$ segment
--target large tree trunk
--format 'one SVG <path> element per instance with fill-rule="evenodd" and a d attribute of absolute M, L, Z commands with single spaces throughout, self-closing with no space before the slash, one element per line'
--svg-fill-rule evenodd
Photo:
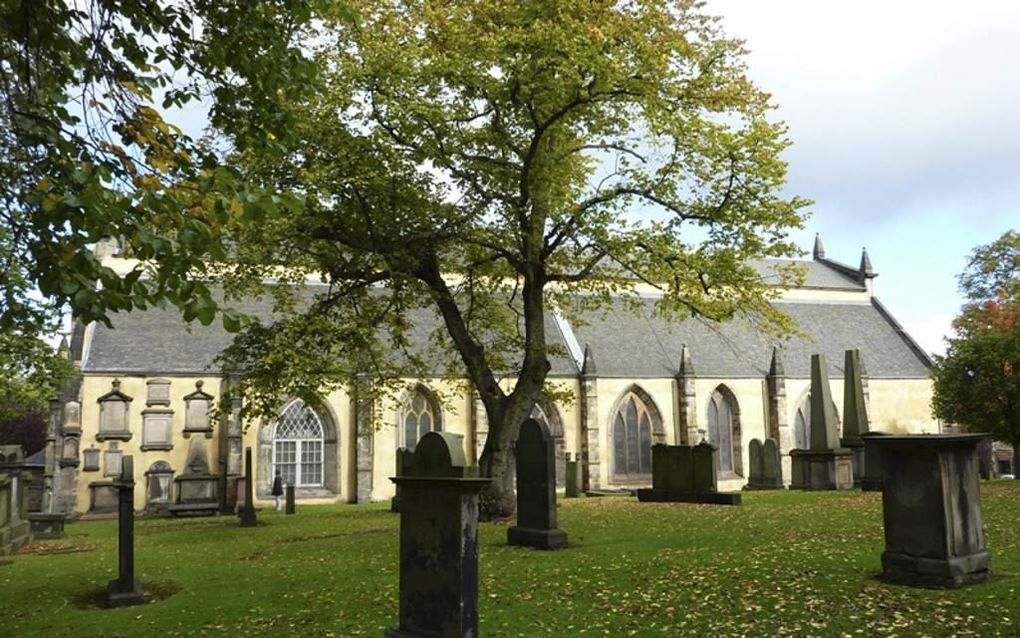
<path fill-rule="evenodd" d="M 480 475 L 493 479 L 480 493 L 479 516 L 482 521 L 502 520 L 513 517 L 516 506 L 516 500 L 513 465 L 515 460 L 512 450 L 520 429 L 520 425 L 530 412 L 534 400 L 524 397 L 510 396 L 506 403 L 511 407 L 501 414 L 489 415 L 489 434 L 479 461 Z"/>

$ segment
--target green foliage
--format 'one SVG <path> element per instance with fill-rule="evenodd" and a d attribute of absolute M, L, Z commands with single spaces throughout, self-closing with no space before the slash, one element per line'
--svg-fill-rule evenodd
<path fill-rule="evenodd" d="M 210 108 L 210 120 L 231 133 L 237 148 L 272 149 L 272 139 L 288 139 L 286 114 L 277 103 L 299 97 L 315 87 L 314 65 L 303 55 L 300 40 L 308 35 L 313 12 L 322 24 L 341 15 L 342 4 L 320 0 L 276 0 L 266 2 L 187 0 L 180 2 L 153 0 L 5 0 L 0 9 L 0 330 L 15 327 L 32 333 L 66 307 L 84 321 L 107 320 L 109 312 L 142 308 L 164 299 L 182 307 L 188 320 L 212 321 L 217 306 L 202 281 L 206 258 L 223 258 L 222 229 L 237 206 L 255 206 L 271 196 L 237 182 L 235 172 L 223 168 L 213 149 L 194 142 L 170 121 L 180 108 L 202 99 Z M 120 238 L 129 256 L 143 261 L 119 273 L 102 265 L 89 248 L 104 237 Z"/>
<path fill-rule="evenodd" d="M 506 524 L 482 524 L 479 536 L 479 634 L 490 638 L 606 636 L 830 636 L 1015 635 L 1020 617 L 1020 583 L 1009 575 L 1020 572 L 1020 482 L 982 483 L 985 535 L 996 575 L 986 584 L 954 590 L 933 590 L 887 585 L 876 579 L 884 546 L 880 493 L 762 492 L 745 494 L 742 507 L 639 503 L 625 498 L 570 499 L 560 502 L 557 519 L 572 543 L 564 552 L 539 552 L 506 546 Z M 160 519 L 136 521 L 136 573 L 146 589 L 177 592 L 157 602 L 121 611 L 89 608 L 116 574 L 117 521 L 69 524 L 65 541 L 37 543 L 36 547 L 94 549 L 83 553 L 14 555 L 12 565 L 0 568 L 0 616 L 9 635 L 25 638 L 61 636 L 337 636 L 378 636 L 398 623 L 398 519 L 383 505 L 298 505 L 296 517 L 262 509 L 259 527 L 240 530 L 232 519 Z"/>
<path fill-rule="evenodd" d="M 53 398 L 73 371 L 72 364 L 64 354 L 55 352 L 51 346 L 34 334 L 25 334 L 12 330 L 0 330 L 0 422 L 27 412 L 47 413 L 49 399 Z"/>
<path fill-rule="evenodd" d="M 441 360 L 448 375 L 470 378 L 489 414 L 491 445 L 502 446 L 531 406 L 548 370 L 544 316 L 552 306 L 579 315 L 606 304 L 611 295 L 633 295 L 635 283 L 652 282 L 663 295 L 659 310 L 677 318 L 698 315 L 717 321 L 750 314 L 781 330 L 790 327 L 767 303 L 771 291 L 748 264 L 750 260 L 796 254 L 786 232 L 801 225 L 804 200 L 780 195 L 787 168 L 778 155 L 788 144 L 784 125 L 769 120 L 769 97 L 747 80 L 741 42 L 728 38 L 696 2 L 450 1 L 363 2 L 352 2 L 358 25 L 333 31 L 319 43 L 314 56 L 324 70 L 322 91 L 282 105 L 299 142 L 270 157 L 246 150 L 236 157 L 247 179 L 300 193 L 304 205 L 283 210 L 248 210 L 230 221 L 236 249 L 220 274 L 234 295 L 259 291 L 264 278 L 298 286 L 311 274 L 329 285 L 313 303 L 282 303 L 279 330 L 255 326 L 226 360 L 247 373 L 248 410 L 272 415 L 280 394 L 301 394 L 344 382 L 361 373 L 386 382 L 420 374 Z M 429 315 L 441 324 L 429 352 L 409 352 Z M 260 334 L 272 343 L 255 346 Z M 498 382 L 513 379 L 510 391 Z M 297 355 L 311 364 L 291 363 Z"/>
<path fill-rule="evenodd" d="M 961 425 L 968 430 L 990 432 L 995 439 L 1011 443 L 1020 461 L 1020 233 L 1009 231 L 994 243 L 976 248 L 960 278 L 960 287 L 968 301 L 954 323 L 955 336 L 949 339 L 946 355 L 935 358 L 933 407 L 938 417 Z"/>

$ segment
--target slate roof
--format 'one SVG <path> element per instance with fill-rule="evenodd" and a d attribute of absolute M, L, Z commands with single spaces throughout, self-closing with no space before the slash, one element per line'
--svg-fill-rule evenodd
<path fill-rule="evenodd" d="M 772 344 L 743 320 L 729 322 L 715 330 L 710 324 L 694 319 L 671 324 L 653 314 L 654 299 L 644 299 L 637 316 L 621 302 L 588 319 L 588 325 L 577 325 L 574 329 L 577 339 L 591 347 L 599 377 L 660 378 L 674 376 L 678 369 L 682 344 L 688 344 L 696 376 L 712 378 L 762 378 L 768 373 Z M 842 377 L 845 349 L 860 348 L 867 374 L 873 378 L 929 378 L 928 358 L 909 338 L 876 300 L 865 302 L 775 302 L 776 307 L 793 318 L 809 338 L 794 338 L 782 343 L 781 355 L 787 377 L 810 377 L 810 355 L 817 353 L 825 354 L 831 376 Z"/>
<path fill-rule="evenodd" d="M 96 323 L 81 366 L 85 373 L 135 374 L 139 375 L 217 374 L 220 368 L 214 364 L 215 357 L 232 343 L 233 335 L 224 330 L 218 320 L 205 327 L 199 323 L 185 324 L 178 309 L 151 308 L 144 311 L 116 314 L 111 317 L 112 329 Z M 546 318 L 547 340 L 554 351 L 549 357 L 553 376 L 575 376 L 578 372 L 577 365 L 568 353 L 568 348 L 553 316 L 550 312 Z M 410 315 L 412 352 L 417 355 L 427 355 L 429 336 L 441 324 L 438 315 L 428 310 L 413 310 Z M 272 300 L 268 297 L 240 302 L 227 302 L 228 306 L 266 321 L 272 320 Z M 443 363 L 439 357 L 432 357 L 431 373 L 437 377 L 445 372 Z M 308 286 L 304 295 L 309 300 L 318 286 Z"/>
<path fill-rule="evenodd" d="M 715 329 L 693 318 L 671 326 L 652 314 L 653 299 L 642 300 L 642 312 L 636 316 L 621 301 L 586 318 L 587 324 L 570 325 L 577 344 L 590 344 L 599 376 L 630 378 L 662 378 L 676 375 L 682 343 L 689 345 L 698 377 L 761 378 L 768 372 L 772 346 L 753 327 L 735 320 Z M 860 348 L 868 375 L 874 378 L 929 378 L 930 361 L 875 298 L 854 302 L 776 302 L 777 307 L 791 316 L 809 336 L 783 342 L 782 360 L 788 377 L 810 377 L 810 354 L 821 352 L 827 356 L 830 376 L 841 377 L 844 349 Z M 177 309 L 156 309 L 113 316 L 114 330 L 96 323 L 83 360 L 83 371 L 90 373 L 156 375 L 191 374 L 218 374 L 213 360 L 233 339 L 217 322 L 207 327 L 184 324 Z M 864 283 L 825 260 L 793 261 L 768 260 L 752 264 L 767 279 L 776 278 L 775 265 L 794 263 L 806 268 L 804 287 L 864 292 Z M 550 356 L 552 377 L 577 376 L 579 364 L 569 354 L 569 343 L 550 311 L 546 318 L 547 339 L 558 351 Z M 436 313 L 421 309 L 412 316 L 412 341 L 419 352 L 424 352 L 430 334 L 441 323 Z M 272 316 L 269 298 L 230 305 L 267 321 Z M 437 360 L 431 370 L 437 376 L 445 370 Z"/>

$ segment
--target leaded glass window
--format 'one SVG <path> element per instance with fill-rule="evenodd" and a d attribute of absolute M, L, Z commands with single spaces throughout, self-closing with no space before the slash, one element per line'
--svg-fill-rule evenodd
<path fill-rule="evenodd" d="M 727 396 L 718 390 L 715 390 L 711 397 L 708 410 L 708 436 L 709 442 L 716 446 L 719 463 L 719 471 L 734 472 L 733 445 L 733 408 Z"/>
<path fill-rule="evenodd" d="M 632 477 L 637 478 L 651 473 L 651 454 L 653 419 L 645 402 L 635 392 L 628 392 L 617 410 L 613 420 L 614 464 L 614 473 L 617 477 L 624 478 Z"/>
<path fill-rule="evenodd" d="M 416 389 L 405 403 L 402 422 L 404 443 L 404 447 L 413 451 L 421 437 L 428 432 L 441 430 L 437 406 L 422 389 Z"/>
<path fill-rule="evenodd" d="M 278 470 L 284 483 L 299 486 L 318 486 L 323 484 L 323 425 L 317 414 L 301 400 L 294 400 L 286 407 L 275 427 L 273 441 L 273 477 Z"/>

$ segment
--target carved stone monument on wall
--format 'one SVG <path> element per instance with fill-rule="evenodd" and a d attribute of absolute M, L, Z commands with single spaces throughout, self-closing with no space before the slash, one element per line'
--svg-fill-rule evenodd
<path fill-rule="evenodd" d="M 526 546 L 550 550 L 560 549 L 567 546 L 567 534 L 557 527 L 555 481 L 555 453 L 552 439 L 547 425 L 530 417 L 522 423 L 517 441 L 516 452 L 517 509 L 517 525 L 507 530 L 507 541 L 509 545 Z"/>
<path fill-rule="evenodd" d="M 791 489 L 816 490 L 840 490 L 853 488 L 852 454 L 848 449 L 840 447 L 835 410 L 831 397 L 826 361 L 822 354 L 812 355 L 811 366 L 812 371 L 810 404 L 811 414 L 810 450 L 792 450 L 792 478 Z"/>
<path fill-rule="evenodd" d="M 984 434 L 943 434 L 939 435 L 886 436 L 873 439 L 881 449 L 884 482 L 882 491 L 885 550 L 882 555 L 883 579 L 895 583 L 926 587 L 956 587 L 985 580 L 989 577 L 989 555 L 985 549 L 984 526 L 981 505 L 977 445 L 988 436 Z"/>
<path fill-rule="evenodd" d="M 217 492 L 219 483 L 218 478 L 210 472 L 205 437 L 198 436 L 190 438 L 188 455 L 185 469 L 180 475 L 174 478 L 176 489 L 176 500 L 168 509 L 173 515 L 209 515 L 217 513 L 220 505 Z"/>
<path fill-rule="evenodd" d="M 473 638 L 478 636 L 478 547 L 478 493 L 490 480 L 479 478 L 477 466 L 467 466 L 461 438 L 447 433 L 430 431 L 420 439 L 410 456 L 405 475 L 391 478 L 401 489 L 400 514 L 400 547 L 399 625 L 385 634 L 393 638 L 411 638 L 429 636 L 440 638 Z"/>

